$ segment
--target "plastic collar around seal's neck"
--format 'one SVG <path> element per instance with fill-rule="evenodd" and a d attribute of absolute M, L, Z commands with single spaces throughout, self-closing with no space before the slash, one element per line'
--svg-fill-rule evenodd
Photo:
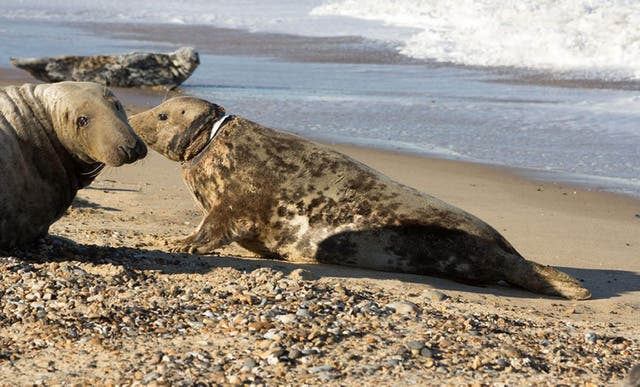
<path fill-rule="evenodd" d="M 209 141 L 214 137 L 222 125 L 229 119 L 235 117 L 232 115 L 226 115 L 216 121 L 211 130 L 209 137 Z"/>

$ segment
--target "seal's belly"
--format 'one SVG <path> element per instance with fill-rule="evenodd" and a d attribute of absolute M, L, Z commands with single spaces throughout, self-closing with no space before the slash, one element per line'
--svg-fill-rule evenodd
<path fill-rule="evenodd" d="M 355 217 L 352 222 L 335 225 L 331 225 L 324 222 L 315 222 L 308 215 L 296 215 L 285 218 L 274 218 L 273 225 L 265 229 L 270 230 L 270 235 L 263 235 L 261 239 L 265 242 L 265 247 L 281 258 L 293 262 L 318 262 L 333 263 L 357 266 L 374 266 L 380 270 L 390 269 L 397 266 L 399 256 L 385 247 L 394 243 L 389 233 L 366 233 L 364 217 Z"/>
<path fill-rule="evenodd" d="M 0 192 L 0 246 L 9 247 L 32 240 L 46 233 L 50 224 L 59 216 L 55 211 L 58 207 L 51 204 L 58 200 L 59 194 L 51 184 L 42 179 L 37 170 L 34 169 L 17 146 L 12 136 L 1 136 L 0 141 L 0 180 L 3 186 Z"/>

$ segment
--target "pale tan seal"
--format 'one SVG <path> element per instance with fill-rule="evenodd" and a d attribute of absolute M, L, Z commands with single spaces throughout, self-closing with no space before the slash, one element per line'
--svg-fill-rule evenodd
<path fill-rule="evenodd" d="M 30 242 L 47 233 L 49 226 L 62 215 L 72 202 L 77 190 L 89 184 L 105 165 L 116 166 L 136 161 L 146 155 L 146 147 L 128 124 L 126 113 L 118 100 L 108 89 L 95 83 L 73 82 L 64 82 L 53 84 L 13 86 L 0 88 L 0 195 L 0 248 L 7 248 Z"/>
<path fill-rule="evenodd" d="M 173 160 L 182 162 L 184 179 L 206 215 L 194 233 L 179 243 L 175 250 L 183 252 L 210 253 L 232 241 L 263 256 L 297 262 L 321 262 L 355 266 L 380 270 L 441 276 L 472 283 L 491 283 L 501 280 L 534 292 L 576 299 L 588 299 L 591 293 L 571 277 L 555 269 L 526 260 L 495 230 L 477 217 L 426 194 L 398 183 L 361 163 L 321 145 L 293 135 L 270 129 L 240 117 L 224 116 L 224 109 L 206 101 L 190 97 L 178 97 L 131 117 L 130 122 L 133 128 L 150 147 Z"/>

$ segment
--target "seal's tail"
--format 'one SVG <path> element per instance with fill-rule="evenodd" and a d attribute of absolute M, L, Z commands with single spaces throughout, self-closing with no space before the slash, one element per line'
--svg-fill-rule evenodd
<path fill-rule="evenodd" d="M 518 286 L 537 293 L 560 296 L 569 299 L 583 300 L 591 297 L 590 291 L 582 286 L 579 281 L 568 275 L 549 266 L 545 266 L 525 259 L 516 255 L 509 254 L 507 261 L 508 262 L 503 273 L 507 282 L 513 285 Z"/>

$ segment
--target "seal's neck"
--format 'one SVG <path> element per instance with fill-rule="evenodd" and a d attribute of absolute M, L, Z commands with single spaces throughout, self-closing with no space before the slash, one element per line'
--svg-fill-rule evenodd
<path fill-rule="evenodd" d="M 176 157 L 178 159 L 182 162 L 186 162 L 195 158 L 196 158 L 204 152 L 212 141 L 215 136 L 229 119 L 235 116 L 227 115 L 216 120 L 216 116 L 209 116 L 206 126 L 198 130 L 194 137 L 190 141 L 187 147 L 183 152 L 182 156 Z M 169 146 L 174 145 L 171 142 Z M 175 159 L 174 158 L 167 156 L 171 159 Z"/>
<path fill-rule="evenodd" d="M 225 115 L 214 123 L 208 138 L 208 142 L 210 142 L 214 137 L 225 122 L 229 119 L 231 119 L 235 117 L 232 115 Z"/>

